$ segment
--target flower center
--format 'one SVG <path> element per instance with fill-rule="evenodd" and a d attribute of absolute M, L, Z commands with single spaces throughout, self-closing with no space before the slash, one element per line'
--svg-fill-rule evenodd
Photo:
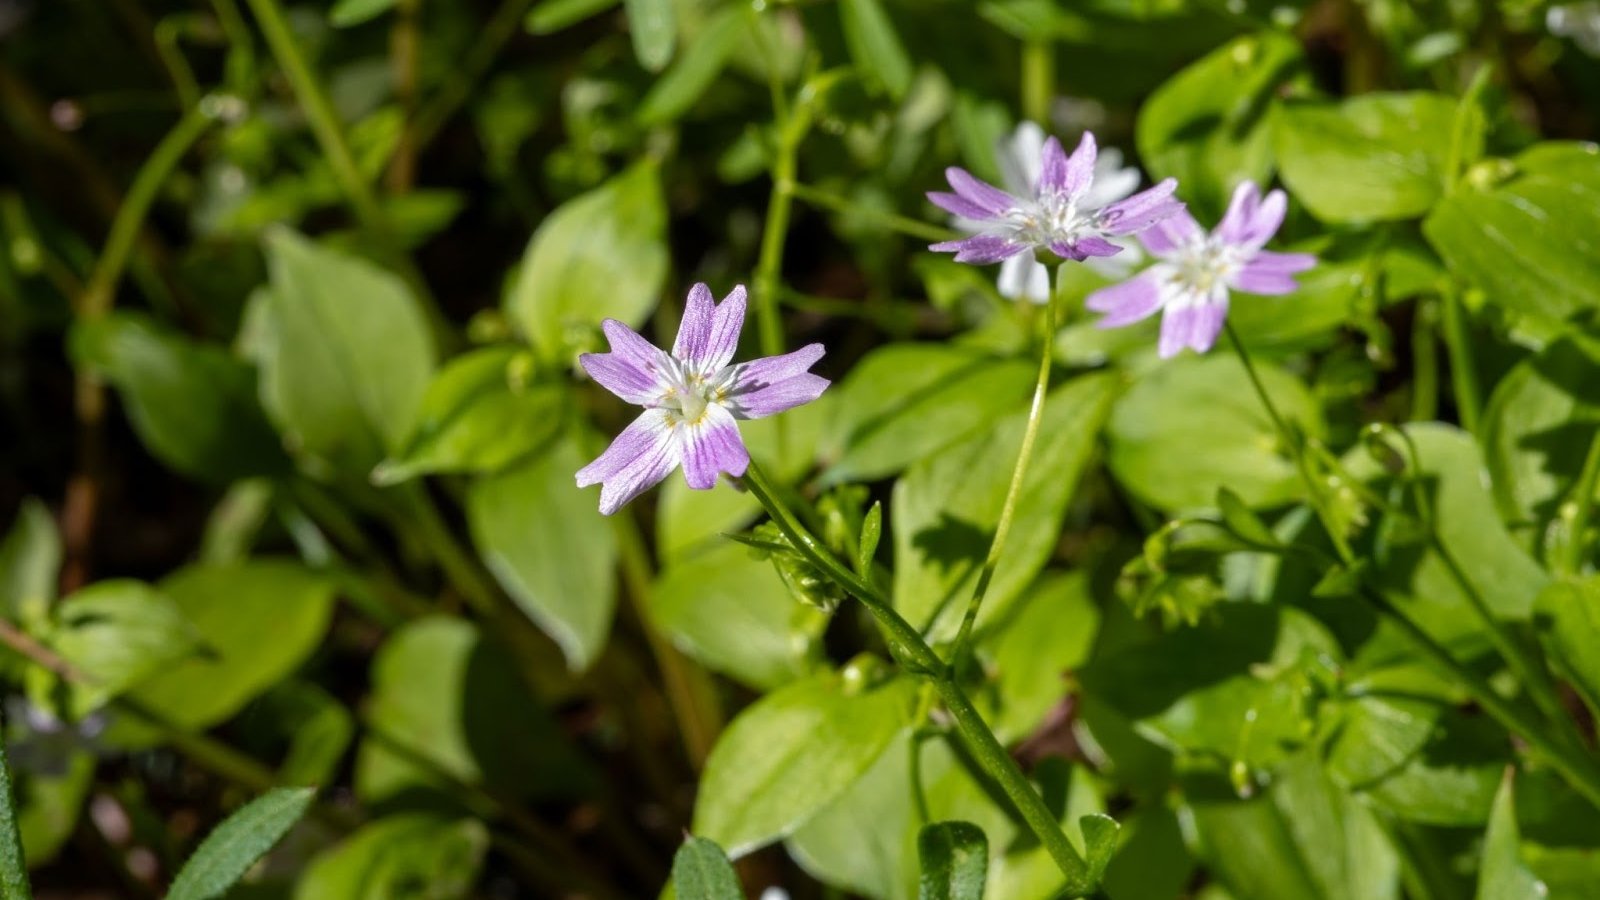
<path fill-rule="evenodd" d="M 1176 269 L 1175 278 L 1188 288 L 1203 296 L 1209 296 L 1218 286 L 1224 286 L 1244 261 L 1235 249 L 1210 237 L 1187 243 L 1172 261 Z"/>
<path fill-rule="evenodd" d="M 673 380 L 673 384 L 661 401 L 661 407 L 671 413 L 669 419 L 675 424 L 682 423 L 692 425 L 699 424 L 704 418 L 710 404 L 721 402 L 725 393 L 715 379 L 708 379 L 698 373 L 679 370 Z"/>
<path fill-rule="evenodd" d="M 1094 228 L 1094 218 L 1079 209 L 1077 203 L 1066 193 L 1041 193 L 1032 204 L 1025 204 L 1007 211 L 1005 220 L 1020 241 L 1035 245 L 1046 245 L 1053 242 L 1070 243 Z"/>

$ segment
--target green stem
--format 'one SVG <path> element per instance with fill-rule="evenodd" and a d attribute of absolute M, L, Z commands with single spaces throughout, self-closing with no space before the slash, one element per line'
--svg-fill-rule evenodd
<path fill-rule="evenodd" d="M 863 603 L 883 630 L 892 654 L 909 672 L 930 680 L 977 763 L 1001 788 L 1073 886 L 1084 883 L 1088 868 L 1035 788 L 995 736 L 942 661 L 913 626 L 901 617 L 881 591 L 833 556 L 799 521 L 754 461 L 741 480 L 765 508 L 775 524 L 803 557 Z"/>
<path fill-rule="evenodd" d="M 798 146 L 806 126 L 795 127 L 794 122 L 804 116 L 797 112 L 791 119 L 780 126 L 780 139 L 773 163 L 772 184 L 755 274 L 755 300 L 761 351 L 764 356 L 777 356 L 784 352 L 784 340 L 778 302 L 778 287 L 794 193 Z"/>
<path fill-rule="evenodd" d="M 614 516 L 622 571 L 628 595 L 662 677 L 663 687 L 678 723 L 688 757 L 696 770 L 703 768 L 722 726 L 722 714 L 717 704 L 715 690 L 706 672 L 678 651 L 657 629 L 649 611 L 649 599 L 653 583 L 652 566 L 637 521 L 629 514 Z"/>
<path fill-rule="evenodd" d="M 1438 417 L 1438 386 L 1439 378 L 1437 345 L 1434 333 L 1437 317 L 1437 306 L 1429 300 L 1419 300 L 1415 307 L 1411 342 L 1414 365 L 1414 373 L 1409 420 L 1414 421 L 1432 421 Z"/>
<path fill-rule="evenodd" d="M 1574 488 L 1575 494 L 1572 500 L 1573 509 L 1567 543 L 1557 562 L 1557 569 L 1560 574 L 1574 576 L 1580 574 L 1585 560 L 1585 532 L 1593 512 L 1595 491 L 1600 487 L 1600 428 L 1596 433 L 1590 444 L 1579 478 Z"/>
<path fill-rule="evenodd" d="M 1444 337 L 1449 356 L 1454 397 L 1460 424 L 1469 432 L 1476 435 L 1482 406 L 1481 395 L 1466 317 L 1457 291 L 1452 288 L 1445 291 L 1442 302 Z"/>
<path fill-rule="evenodd" d="M 848 215 L 853 215 L 915 238 L 933 241 L 947 241 L 959 236 L 952 231 L 904 216 L 858 205 L 846 198 L 805 184 L 796 183 L 791 186 L 791 193 L 796 197 L 812 205 Z"/>
<path fill-rule="evenodd" d="M 1022 51 L 1021 91 L 1022 95 L 1021 106 L 1025 117 L 1048 130 L 1050 123 L 1050 106 L 1055 90 L 1055 49 L 1053 43 L 1047 39 L 1041 38 L 1025 42 Z"/>
<path fill-rule="evenodd" d="M 1039 367 L 1021 444 L 993 539 L 949 656 L 950 673 L 953 678 L 964 656 L 982 604 L 1002 555 L 1026 477 L 1037 436 L 1048 389 L 1059 308 L 1059 291 L 1053 289 L 1047 303 L 1041 331 L 1041 347 Z"/>
<path fill-rule="evenodd" d="M 31 893 L 16 812 L 16 799 L 13 791 L 2 739 L 0 741 L 0 900 L 29 900 Z"/>

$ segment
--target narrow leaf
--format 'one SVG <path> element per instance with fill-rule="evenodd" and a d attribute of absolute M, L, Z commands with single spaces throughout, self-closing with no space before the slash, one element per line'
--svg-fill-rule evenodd
<path fill-rule="evenodd" d="M 618 5 L 621 0 L 548 0 L 537 4 L 528 14 L 524 23 L 527 30 L 533 34 L 544 35 L 563 29 Z"/>
<path fill-rule="evenodd" d="M 675 42 L 675 16 L 672 0 L 625 0 L 625 4 L 635 53 L 641 65 L 649 71 L 660 72 L 672 58 Z"/>
<path fill-rule="evenodd" d="M 912 64 L 887 14 L 877 0 L 843 0 L 840 5 L 842 24 L 849 51 L 856 66 L 872 80 L 878 83 L 895 99 L 901 99 L 910 87 L 913 75 Z"/>
<path fill-rule="evenodd" d="M 0 745 L 0 900 L 29 900 L 31 893 L 18 825 L 8 766 L 6 762 L 3 745 Z"/>
<path fill-rule="evenodd" d="M 652 125 L 674 120 L 684 114 L 718 77 L 737 45 L 745 19 L 743 11 L 736 7 L 730 7 L 709 20 L 671 69 L 654 84 L 639 106 L 637 116 L 641 124 Z"/>
<path fill-rule="evenodd" d="M 865 516 L 858 545 L 858 571 L 864 574 L 869 573 L 881 539 L 882 525 L 882 502 L 875 502 Z"/>
<path fill-rule="evenodd" d="M 180 871 L 167 896 L 168 900 L 206 900 L 224 895 L 305 813 L 315 797 L 315 788 L 279 788 L 268 792 L 235 812 L 208 836 Z"/>
<path fill-rule="evenodd" d="M 330 12 L 330 21 L 335 27 L 344 28 L 364 23 L 376 18 L 396 5 L 397 0 L 339 0 Z"/>
<path fill-rule="evenodd" d="M 1548 895 L 1548 889 L 1522 861 L 1520 855 L 1520 836 L 1516 815 L 1513 784 L 1514 770 L 1507 767 L 1493 806 L 1484 841 L 1476 900 L 1538 900 Z"/>
<path fill-rule="evenodd" d="M 742 900 L 743 896 L 736 874 L 722 849 L 712 840 L 690 836 L 675 854 L 672 870 L 672 881 L 677 900 Z"/>
<path fill-rule="evenodd" d="M 988 844 L 983 830 L 972 823 L 955 821 L 932 823 L 923 828 L 918 837 L 918 844 L 921 872 L 919 880 L 919 900 L 979 900 L 983 897 L 988 865 Z"/>

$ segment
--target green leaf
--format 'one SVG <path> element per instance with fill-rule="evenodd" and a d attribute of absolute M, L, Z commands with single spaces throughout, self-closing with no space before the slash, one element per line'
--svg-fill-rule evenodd
<path fill-rule="evenodd" d="M 1033 732 L 1053 707 L 1064 701 L 1070 692 L 1066 676 L 1089 660 L 1102 619 L 1086 569 L 1080 569 L 1065 575 L 1047 574 L 1025 593 L 1013 618 L 1005 623 L 991 643 L 996 674 L 995 687 L 1001 699 L 1000 710 L 989 719 L 995 732 L 1002 741 L 1020 740 Z"/>
<path fill-rule="evenodd" d="M 619 5 L 622 0 L 546 0 L 536 4 L 529 12 L 525 20 L 525 28 L 533 34 L 542 35 L 553 33 Z"/>
<path fill-rule="evenodd" d="M 200 649 L 194 629 L 170 594 L 133 579 L 114 579 L 95 583 L 65 598 L 55 609 L 55 623 L 48 642 L 52 649 L 84 675 L 88 684 L 74 685 L 70 718 L 75 718 L 179 663 Z"/>
<path fill-rule="evenodd" d="M 355 736 L 356 728 L 354 717 L 344 704 L 313 682 L 296 679 L 281 684 L 260 698 L 257 705 L 261 718 L 272 723 L 274 732 L 287 737 L 290 746 L 278 771 L 278 782 L 289 785 L 326 785 L 332 783 L 338 775 Z"/>
<path fill-rule="evenodd" d="M 1600 398 L 1594 395 L 1593 386 L 1600 383 L 1600 348 L 1578 335 L 1561 338 L 1513 367 L 1498 383 L 1483 413 L 1480 436 L 1498 508 L 1524 546 L 1547 557 L 1553 552 L 1563 552 L 1571 529 L 1550 527 L 1561 520 L 1562 504 L 1574 498 L 1574 487 L 1589 447 L 1600 426 Z"/>
<path fill-rule="evenodd" d="M 1481 827 L 1488 820 L 1498 785 L 1511 756 L 1502 727 L 1480 715 L 1470 715 L 1446 707 L 1422 751 L 1412 755 L 1403 768 L 1364 791 L 1376 807 L 1406 821 L 1445 827 Z"/>
<path fill-rule="evenodd" d="M 1456 275 L 1480 289 L 1486 302 L 1502 312 L 1520 337 L 1538 345 L 1552 339 L 1567 319 L 1592 317 L 1596 293 L 1600 291 L 1600 257 L 1593 253 L 1588 237 L 1600 231 L 1600 151 L 1592 144 L 1539 144 L 1515 159 L 1516 177 L 1500 187 L 1459 190 L 1441 202 L 1424 223 L 1424 234 Z"/>
<path fill-rule="evenodd" d="M 59 743 L 53 740 L 53 735 L 33 735 L 41 746 L 36 749 L 15 740 L 20 729 L 11 728 L 10 756 L 17 773 L 15 788 L 17 817 L 25 858 L 30 869 L 38 869 L 52 863 L 76 830 L 86 801 L 93 786 L 97 765 L 95 754 L 83 749 L 76 732 L 68 731 L 69 737 Z"/>
<path fill-rule="evenodd" d="M 676 37 L 675 13 L 672 0 L 624 0 L 635 54 L 642 66 L 653 73 L 663 69 L 672 58 Z"/>
<path fill-rule="evenodd" d="M 270 850 L 306 812 L 315 798 L 315 788 L 279 788 L 270 791 L 236 811 L 211 832 L 186 862 L 173 882 L 166 896 L 170 900 L 208 900 L 222 896 L 240 880 L 253 864 Z"/>
<path fill-rule="evenodd" d="M 983 900 L 989 854 L 987 838 L 981 828 L 969 822 L 935 822 L 922 828 L 918 840 L 921 874 L 919 881 L 919 900 Z"/>
<path fill-rule="evenodd" d="M 1325 749 L 1327 770 L 1335 781 L 1353 790 L 1364 789 L 1395 773 L 1420 753 L 1434 732 L 1441 714 L 1452 703 L 1451 685 L 1440 675 L 1420 664 L 1386 666 L 1370 672 L 1350 673 L 1343 692 L 1346 698 L 1337 710 L 1337 726 Z"/>
<path fill-rule="evenodd" d="M 398 0 L 338 0 L 330 13 L 330 21 L 335 27 L 344 28 L 364 23 L 376 18 L 394 7 Z"/>
<path fill-rule="evenodd" d="M 486 825 L 474 819 L 452 820 L 425 813 L 390 816 L 363 826 L 340 844 L 316 857 L 302 875 L 293 894 L 294 900 L 463 900 L 472 895 L 491 839 Z"/>
<path fill-rule="evenodd" d="M 9 768 L 6 761 L 4 748 L 0 746 L 0 900 L 30 900 L 32 895 L 27 873 L 27 863 L 24 856 Z"/>
<path fill-rule="evenodd" d="M 675 853 L 672 869 L 672 884 L 677 900 L 742 900 L 743 895 L 737 876 L 722 849 L 715 842 L 690 835 Z"/>
<path fill-rule="evenodd" d="M 895 484 L 890 509 L 895 547 L 895 607 L 917 626 L 934 626 L 934 636 L 953 636 L 991 544 L 1021 444 L 1027 413 L 1021 410 L 983 434 L 916 465 Z M 1115 377 L 1086 374 L 1053 391 L 1045 400 L 1031 464 L 1021 489 L 1006 549 L 994 574 L 978 624 L 982 626 L 996 618 L 1043 567 L 1055 548 L 1066 508 L 1091 457 L 1118 386 Z"/>
<path fill-rule="evenodd" d="M 326 578 L 294 562 L 259 559 L 241 563 L 190 566 L 163 580 L 161 588 L 198 634 L 205 651 L 163 669 L 132 692 L 135 699 L 179 727 L 199 732 L 234 717 L 246 704 L 296 671 L 324 641 L 333 610 L 334 584 Z"/>
<path fill-rule="evenodd" d="M 848 683 L 840 673 L 824 672 L 793 683 L 770 694 L 743 711 L 723 733 L 707 761 L 695 809 L 693 832 L 717 842 L 736 858 L 790 834 L 857 781 L 907 725 L 915 686 L 909 679 L 894 679 L 877 687 Z"/>
<path fill-rule="evenodd" d="M 573 198 L 547 216 L 528 244 L 515 284 L 506 301 L 506 312 L 545 359 L 565 363 L 564 354 L 575 329 L 592 329 L 609 316 L 637 328 L 655 309 L 669 265 L 665 234 L 666 210 L 656 165 L 642 161 L 589 193 Z"/>
<path fill-rule="evenodd" d="M 841 24 L 849 51 L 855 66 L 873 82 L 885 89 L 896 100 L 903 98 L 911 84 L 913 73 L 912 64 L 891 20 L 878 0 L 840 0 Z"/>
<path fill-rule="evenodd" d="M 1210 507 L 1219 489 L 1226 486 L 1246 505 L 1258 509 L 1283 504 L 1303 492 L 1296 470 L 1237 357 L 1221 354 L 1203 357 L 1179 357 L 1151 370 L 1126 392 L 1114 408 L 1107 429 L 1110 441 L 1109 466 L 1119 481 L 1143 501 L 1164 510 L 1175 512 Z M 1279 368 L 1258 364 L 1258 371 L 1279 412 L 1304 433 L 1317 438 L 1324 431 L 1318 405 L 1300 381 Z"/>
<path fill-rule="evenodd" d="M 656 624 L 683 651 L 707 667 L 763 691 L 786 683 L 803 673 L 811 642 L 804 626 L 817 614 L 791 597 L 771 561 L 731 541 L 668 564 L 651 594 L 649 611 Z"/>
<path fill-rule="evenodd" d="M 165 464 L 186 475 L 222 484 L 249 476 L 281 473 L 287 469 L 287 459 L 256 398 L 256 376 L 252 368 L 221 348 L 196 343 L 161 328 L 141 315 L 117 313 L 75 326 L 71 334 L 72 355 L 79 364 L 90 368 L 118 389 L 129 418 L 144 444 Z"/>
<path fill-rule="evenodd" d="M 1276 91 L 1300 66 L 1301 52 L 1297 41 L 1270 32 L 1238 38 L 1180 72 L 1155 91 L 1141 109 L 1137 124 L 1137 146 L 1152 178 L 1177 177 L 1182 194 L 1198 206 L 1197 210 L 1215 218 L 1224 210 L 1234 187 L 1243 180 L 1264 183 L 1272 176 L 1273 158 L 1268 114 L 1276 104 Z"/>
<path fill-rule="evenodd" d="M 436 373 L 424 394 L 415 424 L 399 452 L 373 470 L 373 482 L 386 486 L 430 473 L 495 473 L 547 447 L 562 430 L 567 412 L 566 392 L 561 386 L 516 384 L 516 369 L 525 358 L 517 348 L 505 346 L 473 351 L 453 360 Z"/>
<path fill-rule="evenodd" d="M 1441 197 L 1447 180 L 1446 166 L 1457 103 L 1443 94 L 1421 93 L 1370 93 L 1337 103 L 1297 103 L 1279 107 L 1273 132 L 1280 171 L 1289 189 L 1315 217 L 1330 223 L 1363 222 L 1416 218 L 1428 212 Z"/>
<path fill-rule="evenodd" d="M 62 559 L 61 540 L 53 519 L 44 505 L 31 496 L 22 503 L 16 520 L 0 545 L 0 614 L 14 621 L 20 618 L 42 616 L 56 594 L 57 579 Z"/>
<path fill-rule="evenodd" d="M 1022 360 L 998 360 L 965 348 L 926 344 L 892 344 L 873 351 L 853 367 L 849 375 L 833 391 L 837 396 L 832 424 L 823 442 L 823 456 L 837 459 L 825 472 L 824 483 L 875 480 L 893 474 L 979 431 L 995 419 L 1024 404 L 1033 380 L 1033 366 Z"/>
<path fill-rule="evenodd" d="M 1507 766 L 1493 805 L 1483 846 L 1476 900 L 1542 900 L 1549 895 L 1548 889 L 1522 861 L 1520 853 L 1520 837 L 1513 791 L 1514 768 Z"/>
<path fill-rule="evenodd" d="M 1600 577 L 1589 577 L 1579 580 L 1554 582 L 1541 593 L 1535 603 L 1536 614 L 1542 619 L 1542 632 L 1560 666 L 1592 710 L 1600 710 Z"/>
<path fill-rule="evenodd" d="M 673 121 L 684 115 L 716 80 L 738 45 L 748 19 L 745 10 L 733 5 L 717 13 L 709 19 L 669 70 L 656 81 L 639 105 L 635 114 L 640 123 L 647 126 Z"/>
<path fill-rule="evenodd" d="M 580 795 L 593 786 L 593 774 L 563 737 L 557 724 L 526 688 L 513 660 L 496 644 L 486 641 L 474 624 L 458 619 L 435 616 L 415 620 L 394 633 L 374 657 L 371 679 L 374 691 L 368 702 L 366 734 L 357 754 L 355 783 L 357 795 L 368 803 L 380 803 L 419 792 L 461 798 L 456 782 L 487 789 L 512 798 Z"/>
<path fill-rule="evenodd" d="M 399 278 L 365 261 L 323 248 L 289 230 L 274 230 L 265 242 L 272 287 L 261 309 L 266 332 L 257 348 L 263 403 L 294 451 L 362 477 L 405 437 L 433 372 L 435 355 L 425 318 L 417 301 Z"/>
<path fill-rule="evenodd" d="M 467 499 L 467 513 L 475 545 L 489 569 L 526 614 L 559 644 L 571 671 L 585 670 L 602 650 L 609 634 L 616 600 L 616 541 L 611 523 L 599 513 L 592 494 L 574 488 L 573 475 L 587 460 L 569 435 L 544 454 L 519 467 L 472 483 Z"/>
<path fill-rule="evenodd" d="M 874 502 L 864 517 L 857 545 L 856 564 L 858 572 L 865 574 L 871 572 L 882 533 L 882 502 Z"/>

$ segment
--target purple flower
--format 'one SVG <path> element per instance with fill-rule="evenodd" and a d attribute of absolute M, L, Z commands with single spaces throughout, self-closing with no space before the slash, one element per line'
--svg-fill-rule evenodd
<path fill-rule="evenodd" d="M 1070 158 L 1054 136 L 1044 142 L 1039 172 L 1030 198 L 1019 197 L 981 181 L 957 166 L 945 170 L 954 193 L 930 192 L 927 197 L 938 207 L 974 223 L 983 231 L 971 237 L 932 245 L 931 250 L 956 253 L 956 261 L 983 264 L 995 263 L 1041 248 L 1071 260 L 1113 256 L 1121 250 L 1110 238 L 1135 234 L 1183 210 L 1183 204 L 1172 197 L 1177 181 L 1169 178 L 1147 190 L 1101 207 L 1095 207 L 1094 176 L 1097 156 L 1094 135 L 1086 132 Z"/>
<path fill-rule="evenodd" d="M 730 366 L 746 313 L 746 289 L 739 285 L 718 305 L 706 285 L 697 283 L 690 291 L 680 328 L 670 356 L 619 321 L 608 319 L 602 325 L 612 352 L 580 355 L 580 363 L 593 379 L 622 399 L 645 408 L 600 457 L 576 473 L 578 487 L 601 483 L 600 511 L 607 515 L 658 483 L 680 465 L 691 489 L 712 489 L 720 472 L 740 477 L 746 470 L 750 459 L 735 421 L 762 418 L 813 401 L 830 382 L 806 371 L 825 354 L 821 344 L 813 344 L 791 353 Z"/>
<path fill-rule="evenodd" d="M 1151 254 L 1161 260 L 1131 280 L 1095 292 L 1086 299 L 1087 308 L 1106 315 L 1096 324 L 1106 328 L 1124 326 L 1164 310 L 1159 343 L 1159 356 L 1168 359 L 1187 347 L 1203 353 L 1211 348 L 1224 325 L 1231 289 L 1253 294 L 1282 295 L 1298 289 L 1292 275 L 1313 267 L 1317 260 L 1310 254 L 1272 252 L 1260 249 L 1279 229 L 1286 212 L 1286 196 L 1277 189 L 1262 198 L 1256 184 L 1246 182 L 1235 190 L 1228 210 L 1215 230 L 1207 234 L 1186 211 L 1171 217 L 1138 235 Z"/>

